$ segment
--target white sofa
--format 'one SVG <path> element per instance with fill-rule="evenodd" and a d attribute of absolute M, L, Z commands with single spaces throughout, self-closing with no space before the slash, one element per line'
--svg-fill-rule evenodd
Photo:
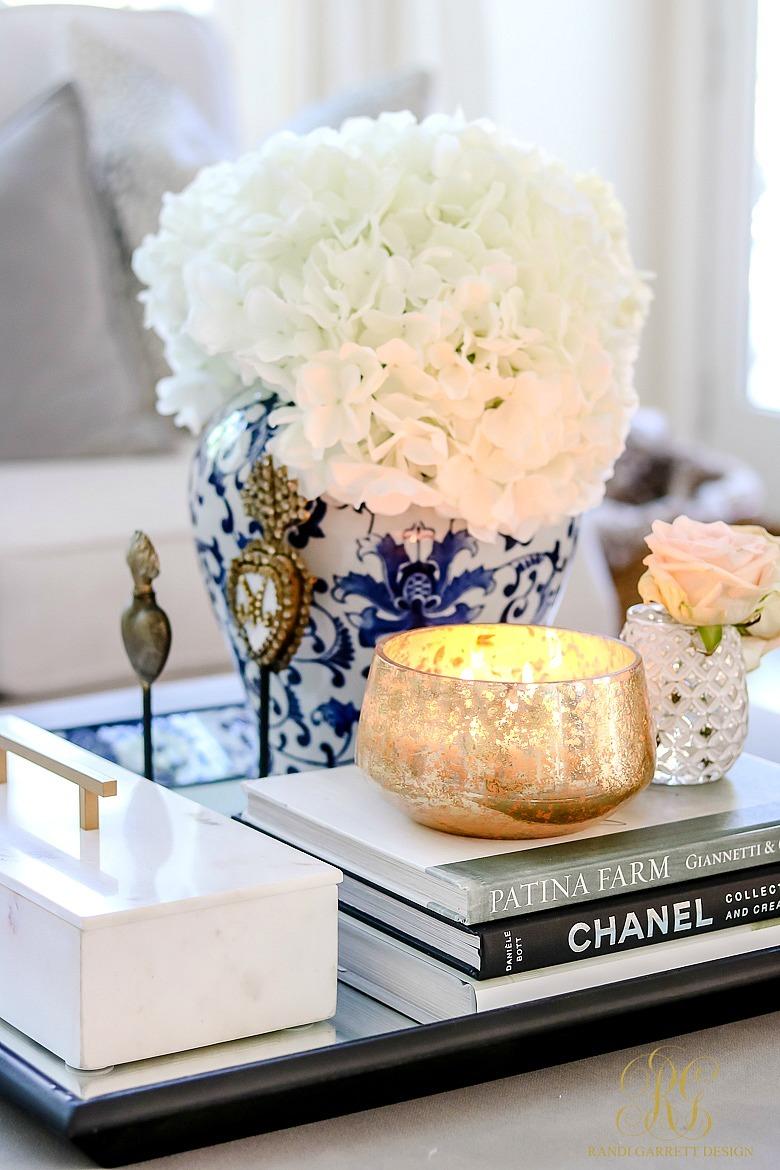
<path fill-rule="evenodd" d="M 147 530 L 158 547 L 162 568 L 157 596 L 170 614 L 175 635 L 166 677 L 226 668 L 228 654 L 201 583 L 190 532 L 186 493 L 191 443 L 183 439 L 171 454 L 139 457 L 6 462 L 0 466 L 0 696 L 21 698 L 127 682 L 130 676 L 119 633 L 120 612 L 131 596 L 131 579 L 123 557 L 134 528 Z M 232 79 L 223 45 L 209 25 L 182 12 L 136 12 L 87 7 L 50 5 L 0 10 L 0 122 L 48 88 L 68 80 L 65 59 L 68 25 L 75 20 L 132 53 L 182 88 L 227 137 L 238 138 Z"/>
<path fill-rule="evenodd" d="M 120 611 L 130 601 L 132 582 L 123 556 L 135 527 L 152 534 L 163 565 L 157 593 L 172 622 L 174 637 L 167 677 L 224 669 L 229 657 L 202 587 L 191 535 L 186 496 L 190 444 L 172 455 L 139 458 L 6 463 L 0 466 L 0 497 L 3 501 L 0 523 L 0 691 L 7 697 L 33 697 L 127 682 L 130 675 L 119 632 Z"/>

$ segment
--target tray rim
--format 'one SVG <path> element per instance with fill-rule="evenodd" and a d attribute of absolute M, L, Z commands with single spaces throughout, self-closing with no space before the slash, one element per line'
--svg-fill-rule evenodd
<path fill-rule="evenodd" d="M 660 1039 L 777 1010 L 776 988 L 780 983 L 780 950 L 780 946 L 655 973 L 633 980 L 598 987 L 336 1044 L 108 1094 L 85 1101 L 0 1042 L 0 1090 L 58 1134 L 65 1137 L 102 1165 L 115 1166 L 388 1104 L 633 1046 L 649 1037 Z M 254 1104 L 253 1118 L 246 1116 L 249 1104 Z"/>

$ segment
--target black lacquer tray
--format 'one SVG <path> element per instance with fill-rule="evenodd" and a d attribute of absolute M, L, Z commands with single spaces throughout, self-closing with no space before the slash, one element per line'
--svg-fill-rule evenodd
<path fill-rule="evenodd" d="M 0 1090 L 104 1166 L 115 1166 L 356 1111 L 577 1059 L 775 1010 L 780 989 L 780 946 L 637 979 L 435 1024 L 419 1025 L 342 984 L 335 1020 L 251 1040 L 121 1067 L 98 1075 L 77 1073 L 6 1025 L 0 1024 Z"/>

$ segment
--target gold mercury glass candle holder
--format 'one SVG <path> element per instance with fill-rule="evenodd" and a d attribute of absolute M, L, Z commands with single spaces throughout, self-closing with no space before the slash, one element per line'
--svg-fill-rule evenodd
<path fill-rule="evenodd" d="M 418 823 L 446 832 L 489 838 L 535 838 L 573 833 L 607 814 L 651 782 L 654 770 L 655 742 L 641 657 L 629 646 L 616 639 L 548 627 L 474 624 L 424 628 L 393 635 L 376 646 L 358 729 L 356 761 Z"/>

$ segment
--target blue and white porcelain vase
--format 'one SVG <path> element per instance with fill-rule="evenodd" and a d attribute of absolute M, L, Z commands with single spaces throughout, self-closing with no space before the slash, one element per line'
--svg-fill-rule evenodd
<path fill-rule="evenodd" d="M 576 541 L 575 519 L 541 531 L 527 543 L 502 536 L 495 544 L 481 542 L 456 523 L 443 519 L 429 509 L 416 507 L 399 516 L 383 517 L 324 498 L 317 500 L 307 522 L 290 535 L 316 582 L 309 624 L 293 663 L 271 679 L 271 726 L 272 772 L 280 773 L 340 765 L 352 761 L 354 733 L 374 644 L 380 636 L 419 626 L 473 621 L 541 623 L 552 619 Z M 192 469 L 190 505 L 199 559 L 217 619 L 227 635 L 251 704 L 259 707 L 259 668 L 248 656 L 243 639 L 235 627 L 226 598 L 230 563 L 260 531 L 245 514 L 240 492 L 254 463 L 263 456 L 269 435 L 266 405 L 247 392 L 216 417 L 202 435 Z"/>

